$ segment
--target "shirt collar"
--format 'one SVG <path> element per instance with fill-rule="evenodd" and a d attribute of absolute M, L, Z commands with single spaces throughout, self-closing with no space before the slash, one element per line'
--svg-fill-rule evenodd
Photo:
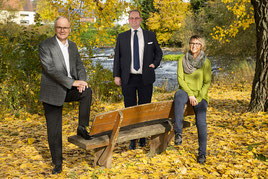
<path fill-rule="evenodd" d="M 62 43 L 57 37 L 56 35 L 56 39 L 58 43 L 61 47 L 65 47 L 68 48 L 69 47 L 68 40 L 69 39 L 67 39 L 65 44 Z"/>
<path fill-rule="evenodd" d="M 140 26 L 137 30 L 139 31 L 137 32 L 141 32 L 142 30 L 142 28 Z M 131 32 L 134 32 L 135 29 L 131 28 Z"/>

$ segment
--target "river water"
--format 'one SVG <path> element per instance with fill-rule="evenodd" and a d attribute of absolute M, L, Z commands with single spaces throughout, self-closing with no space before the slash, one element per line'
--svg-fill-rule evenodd
<path fill-rule="evenodd" d="M 177 89 L 178 84 L 177 81 L 177 61 L 161 61 L 161 63 L 159 67 L 155 70 L 156 76 L 156 82 L 155 80 L 154 86 L 161 87 L 165 86 L 165 89 L 169 91 Z M 96 64 L 98 61 L 103 67 L 112 71 L 113 65 L 113 61 L 114 49 L 112 48 L 104 48 L 102 49 L 98 48 L 93 51 L 94 53 L 93 64 Z M 212 67 L 212 75 L 216 75 L 219 71 L 219 67 L 220 68 L 222 64 L 222 59 L 220 62 L 219 60 L 212 57 L 209 57 Z M 181 54 L 181 52 L 167 51 L 163 51 L 164 55 L 169 54 Z"/>

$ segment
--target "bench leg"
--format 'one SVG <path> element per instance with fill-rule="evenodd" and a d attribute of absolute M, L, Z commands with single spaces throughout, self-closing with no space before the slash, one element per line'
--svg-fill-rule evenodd
<path fill-rule="evenodd" d="M 112 153 L 109 153 L 109 154 L 105 159 L 101 159 L 101 158 L 105 151 L 107 147 L 100 147 L 102 148 L 98 148 L 94 149 L 95 153 L 94 161 L 93 166 L 96 167 L 97 165 L 108 168 L 111 168 L 112 157 Z"/>
<path fill-rule="evenodd" d="M 93 166 L 96 167 L 98 164 L 98 162 L 101 156 L 105 150 L 106 147 L 100 147 L 102 148 L 98 148 L 94 149 L 94 151 L 95 153 Z"/>
<path fill-rule="evenodd" d="M 168 143 L 168 139 L 169 135 L 167 131 L 166 133 L 158 135 L 152 136 L 151 137 L 150 152 L 150 156 L 152 156 L 156 154 L 156 153 L 158 154 L 166 150 L 167 147 L 169 142 Z"/>
<path fill-rule="evenodd" d="M 172 140 L 175 135 L 174 129 L 172 132 L 171 130 L 167 138 L 167 143 L 169 144 Z"/>

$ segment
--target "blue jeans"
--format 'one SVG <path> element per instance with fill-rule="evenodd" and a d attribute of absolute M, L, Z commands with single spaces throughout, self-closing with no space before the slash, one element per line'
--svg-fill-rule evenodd
<path fill-rule="evenodd" d="M 202 99 L 203 100 L 197 104 L 199 105 L 193 106 L 198 133 L 198 137 L 199 147 L 198 152 L 199 150 L 199 155 L 205 155 L 206 157 L 207 136 L 207 132 L 206 113 L 208 104 L 206 100 Z M 175 93 L 174 100 L 174 105 L 175 121 L 175 125 L 174 127 L 175 133 L 179 133 L 182 134 L 183 128 L 183 117 L 185 104 L 188 102 L 189 98 L 188 94 L 183 90 L 181 89 Z"/>

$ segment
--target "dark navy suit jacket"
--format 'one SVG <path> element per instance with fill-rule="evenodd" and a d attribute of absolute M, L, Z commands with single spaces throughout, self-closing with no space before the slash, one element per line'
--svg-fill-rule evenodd
<path fill-rule="evenodd" d="M 150 64 L 154 64 L 156 69 L 159 65 L 163 55 L 162 51 L 159 45 L 154 32 L 152 32 L 142 29 L 144 38 L 144 47 L 143 62 L 143 66 L 142 77 L 144 85 L 151 84 L 153 84 L 155 80 L 155 69 L 149 67 Z M 120 77 L 121 79 L 121 83 L 125 86 L 128 82 L 130 74 L 131 56 L 131 30 L 122 33 L 118 35 L 117 41 L 115 49 L 115 53 L 113 71 L 113 76 L 116 77 Z"/>

